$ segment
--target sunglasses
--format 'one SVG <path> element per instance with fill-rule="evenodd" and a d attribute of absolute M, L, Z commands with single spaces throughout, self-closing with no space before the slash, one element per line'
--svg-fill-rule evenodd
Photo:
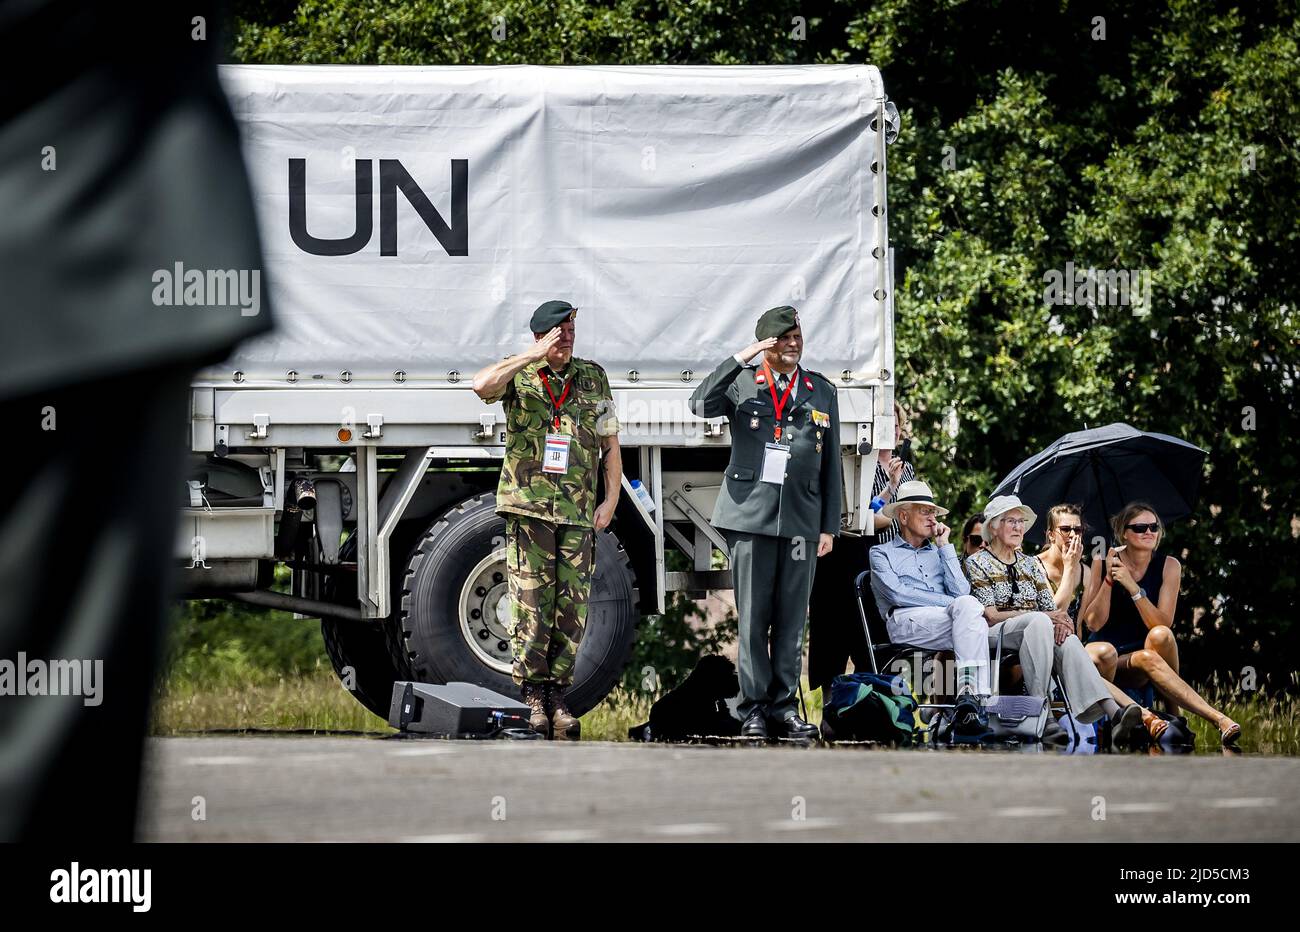
<path fill-rule="evenodd" d="M 997 606 L 998 609 L 1003 611 L 1010 610 L 1015 603 L 1018 584 L 1018 575 L 1016 567 L 1016 563 L 1013 563 L 1007 566 L 1008 576 L 1008 581 L 1010 588 L 1010 595 L 1005 603 Z"/>
<path fill-rule="evenodd" d="M 1156 533 L 1159 529 L 1159 523 L 1134 523 L 1126 525 L 1126 529 L 1138 533 Z"/>
<path fill-rule="evenodd" d="M 1073 535 L 1082 534 L 1082 526 L 1059 526 L 1055 529 L 1061 533 Z"/>
<path fill-rule="evenodd" d="M 967 540 L 970 544 L 979 546 L 984 543 L 982 536 L 979 534 L 971 534 L 967 536 Z"/>

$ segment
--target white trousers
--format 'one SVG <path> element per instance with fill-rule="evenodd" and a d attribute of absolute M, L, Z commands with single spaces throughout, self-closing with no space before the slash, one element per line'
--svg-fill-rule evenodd
<path fill-rule="evenodd" d="M 1048 697 L 1053 672 L 1059 675 L 1076 718 L 1085 725 L 1103 715 L 1101 704 L 1110 694 L 1085 648 L 1073 633 L 1060 646 L 1054 643 L 1053 622 L 1045 612 L 1028 612 L 989 627 L 985 618 L 982 604 L 972 596 L 961 596 L 947 607 L 924 607 L 896 609 L 885 623 L 892 642 L 930 649 L 954 651 L 959 665 L 968 664 L 977 666 L 976 690 L 984 695 L 991 692 L 989 651 L 996 647 L 998 635 L 1002 632 L 1004 650 L 1018 652 L 1028 695 Z"/>
<path fill-rule="evenodd" d="M 991 692 L 989 672 L 989 626 L 984 615 L 983 605 L 971 595 L 957 597 L 948 607 L 927 606 L 895 609 L 886 621 L 886 629 L 893 643 L 937 650 L 954 650 L 959 667 L 968 664 L 976 667 L 976 692 L 987 695 Z"/>

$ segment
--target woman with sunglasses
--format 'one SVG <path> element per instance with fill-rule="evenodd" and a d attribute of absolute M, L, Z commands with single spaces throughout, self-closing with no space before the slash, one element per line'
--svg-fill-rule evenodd
<path fill-rule="evenodd" d="M 1163 524 L 1152 506 L 1134 501 L 1111 520 L 1117 546 L 1110 548 L 1106 559 L 1094 561 L 1090 574 L 1094 595 L 1081 614 L 1090 637 L 1087 647 L 1103 677 L 1122 686 L 1143 686 L 1150 682 L 1175 708 L 1182 707 L 1207 720 L 1218 729 L 1223 746 L 1233 746 L 1240 736 L 1241 726 L 1208 703 L 1179 676 L 1179 655 L 1172 629 L 1181 583 L 1180 561 L 1156 550 L 1163 536 Z"/>
<path fill-rule="evenodd" d="M 994 497 L 983 510 L 986 519 L 981 533 L 988 546 L 967 558 L 965 570 L 969 577 L 971 595 L 984 606 L 985 618 L 990 627 L 990 647 L 1002 632 L 1005 647 L 1018 652 L 1027 695 L 1048 697 L 1052 674 L 1058 675 L 1076 720 L 1086 725 L 1105 715 L 1112 721 L 1111 738 L 1116 745 L 1126 745 L 1146 720 L 1140 706 L 1105 681 L 1074 631 L 1074 625 L 1065 611 L 1057 606 L 1042 563 L 1020 549 L 1026 532 L 1037 518 L 1034 512 L 1014 495 Z M 1048 727 L 1059 732 L 1061 727 L 1053 721 Z"/>
<path fill-rule="evenodd" d="M 984 520 L 983 513 L 977 513 L 968 518 L 963 525 L 961 533 L 961 560 L 964 569 L 965 559 L 985 547 L 985 543 L 981 533 Z"/>
<path fill-rule="evenodd" d="M 1082 559 L 1084 529 L 1081 506 L 1074 504 L 1058 504 L 1048 510 L 1046 540 L 1048 546 L 1037 555 L 1044 569 L 1058 609 L 1065 609 L 1081 641 L 1087 641 L 1087 632 L 1079 618 L 1082 606 L 1091 604 L 1095 588 L 1090 565 Z M 1158 740 L 1170 723 L 1141 706 L 1143 726 L 1152 740 Z M 1111 693 L 1124 705 L 1129 701 L 1127 695 L 1108 679 L 1107 684 Z M 1084 644 L 1096 665 L 1097 654 L 1105 649 L 1098 643 L 1092 645 Z"/>
<path fill-rule="evenodd" d="M 1084 632 L 1078 625 L 1078 618 L 1081 607 L 1092 600 L 1092 583 L 1089 566 L 1083 559 L 1083 527 L 1081 506 L 1074 504 L 1058 504 L 1048 510 L 1047 517 L 1046 548 L 1038 553 L 1053 591 L 1057 607 L 1065 610 L 1076 626 L 1076 632 L 1082 640 Z"/>

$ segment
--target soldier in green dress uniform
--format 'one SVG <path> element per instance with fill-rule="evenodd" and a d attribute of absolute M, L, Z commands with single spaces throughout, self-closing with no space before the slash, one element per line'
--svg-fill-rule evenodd
<path fill-rule="evenodd" d="M 771 726 L 779 736 L 806 739 L 817 731 L 797 715 L 796 694 L 802 663 L 802 639 L 817 558 L 830 552 L 841 525 L 841 456 L 836 388 L 822 375 L 799 366 L 804 341 L 796 309 L 785 305 L 763 313 L 755 329 L 756 342 L 720 364 L 691 395 L 692 412 L 706 418 L 725 416 L 730 420 L 731 454 L 712 518 L 713 525 L 723 531 L 731 551 L 731 565 L 739 622 L 740 712 L 743 736 L 767 737 Z M 760 364 L 747 365 L 760 351 L 763 355 Z"/>
<path fill-rule="evenodd" d="M 575 657 L 583 633 L 594 560 L 595 535 L 612 521 L 620 490 L 621 468 L 617 418 L 606 373 L 600 364 L 573 356 L 576 308 L 564 300 L 543 303 L 530 319 L 535 343 L 526 351 L 481 370 L 474 378 L 474 389 L 486 403 L 503 402 L 506 418 L 506 448 L 497 495 L 497 512 L 507 518 L 507 570 L 514 625 L 514 678 L 531 710 L 530 725 L 536 731 L 559 738 L 578 739 L 581 725 L 566 706 L 565 691 L 572 683 Z M 605 500 L 596 505 L 597 471 L 603 455 L 605 474 Z"/>

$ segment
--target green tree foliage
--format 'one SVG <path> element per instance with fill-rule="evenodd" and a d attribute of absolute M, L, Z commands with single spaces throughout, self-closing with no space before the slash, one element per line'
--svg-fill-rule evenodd
<path fill-rule="evenodd" d="M 397 2 L 342 0 L 305 0 L 301 3 L 247 0 L 233 4 L 236 15 L 233 59 L 247 63 L 378 64 L 454 65 L 459 64 L 756 64 L 802 61 L 831 55 L 834 39 L 843 40 L 851 7 L 823 3 L 820 15 L 771 0 L 704 2 L 618 0 L 614 2 L 496 0 L 404 0 Z"/>
<path fill-rule="evenodd" d="M 632 658 L 624 673 L 621 685 L 629 694 L 658 696 L 680 685 L 692 671 L 700 658 L 719 653 L 736 638 L 736 619 L 733 613 L 716 625 L 708 625 L 700 604 L 676 593 L 667 601 L 665 615 L 644 617 Z"/>
<path fill-rule="evenodd" d="M 283 677 L 330 669 L 318 619 L 295 619 L 291 613 L 220 600 L 189 600 L 174 607 L 161 669 L 170 677 L 189 683 L 206 686 L 229 686 L 258 684 Z M 281 566 L 277 571 L 278 588 L 287 592 L 289 569 Z"/>
<path fill-rule="evenodd" d="M 1277 0 L 1239 6 L 1217 0 L 1158 0 L 1144 4 L 1024 0 L 884 0 L 869 6 L 850 2 L 580 2 L 358 2 L 353 0 L 237 2 L 231 60 L 268 63 L 503 64 L 873 62 L 902 113 L 902 133 L 890 152 L 890 231 L 895 247 L 899 393 L 914 422 L 920 472 L 961 515 L 979 508 L 1005 472 L 1064 432 L 1118 420 L 1182 437 L 1209 450 L 1197 517 L 1174 528 L 1168 547 L 1185 562 L 1179 622 L 1188 669 L 1238 674 L 1245 664 L 1281 675 L 1300 666 L 1300 626 L 1294 620 L 1300 549 L 1295 401 L 1300 331 L 1296 316 L 1300 116 L 1300 29 L 1293 3 Z M 1069 263 L 1081 268 L 1149 270 L 1152 294 L 1146 314 L 1121 305 L 1046 305 L 1044 275 Z"/>
<path fill-rule="evenodd" d="M 1142 4 L 993 2 L 936 4 L 895 0 L 874 6 L 850 27 L 849 45 L 883 68 L 887 87 L 903 112 L 903 132 L 891 152 L 891 234 L 899 247 L 897 293 L 898 364 L 903 402 L 914 414 L 921 470 L 965 514 L 980 508 L 998 479 L 1063 432 L 1117 421 L 1182 437 L 1209 451 L 1197 517 L 1174 528 L 1168 547 L 1185 563 L 1178 629 L 1196 633 L 1183 652 L 1191 671 L 1237 673 L 1247 664 L 1283 676 L 1300 662 L 1293 608 L 1300 564 L 1296 455 L 1287 440 L 1298 429 L 1295 406 L 1300 324 L 1296 318 L 1300 110 L 1296 15 L 1292 5 L 1185 2 Z M 1080 268 L 1150 270 L 1152 298 L 1146 315 L 1128 307 L 1044 304 L 1044 274 L 1069 262 Z"/>

